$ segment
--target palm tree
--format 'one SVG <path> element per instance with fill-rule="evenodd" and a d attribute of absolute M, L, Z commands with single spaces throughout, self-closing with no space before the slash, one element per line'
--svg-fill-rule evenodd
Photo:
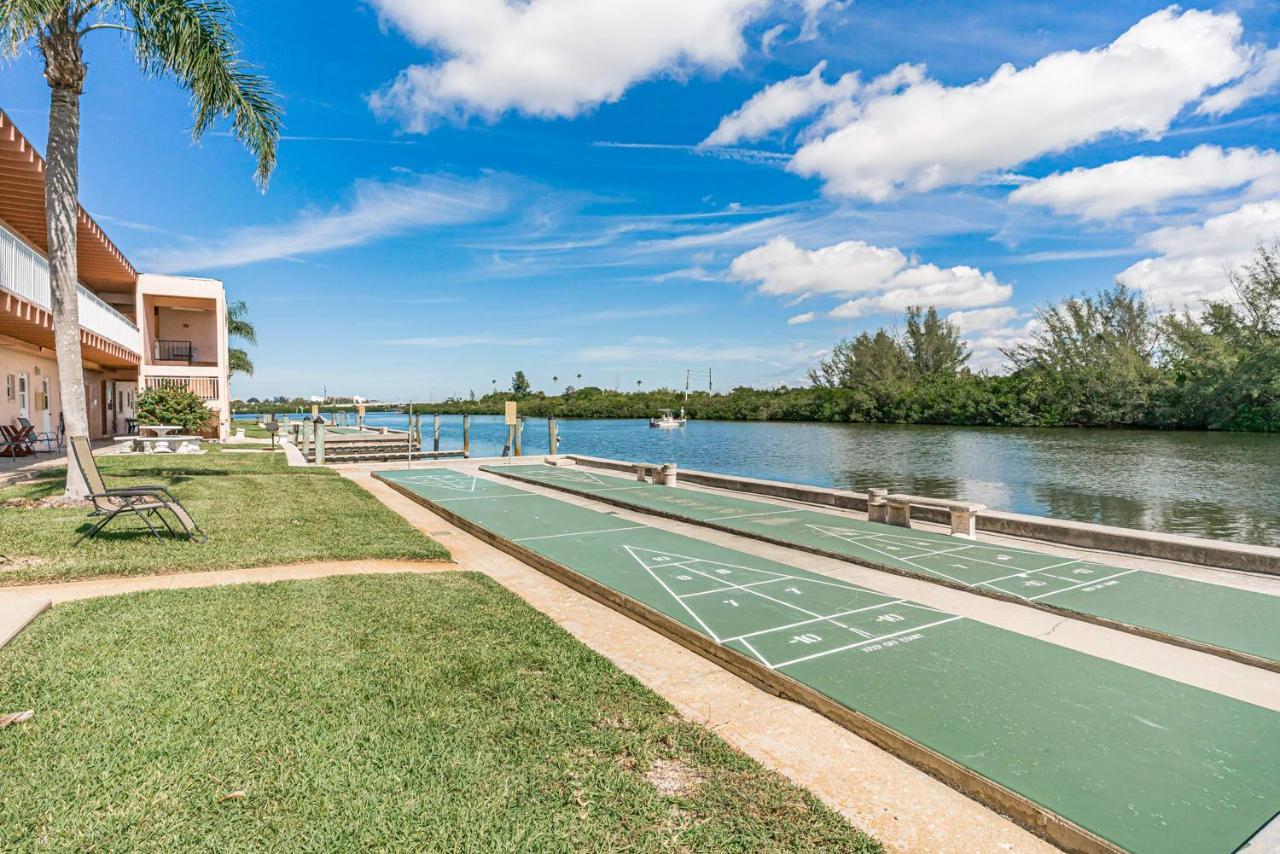
<path fill-rule="evenodd" d="M 141 70 L 148 77 L 170 77 L 191 95 L 194 111 L 193 138 L 198 138 L 218 119 L 230 117 L 232 132 L 257 159 L 256 180 L 264 189 L 275 164 L 282 114 L 267 79 L 249 70 L 238 54 L 238 43 L 230 28 L 234 12 L 224 0 L 0 0 L 0 54 L 14 56 L 33 41 L 43 59 L 45 78 L 51 89 L 48 143 L 46 147 L 45 200 L 53 322 L 64 421 L 68 435 L 89 435 L 81 353 L 77 297 L 77 239 L 80 100 L 88 67 L 82 54 L 85 37 L 100 30 L 125 33 Z M 88 493 L 76 466 L 68 466 L 67 496 L 82 497 Z"/>
<path fill-rule="evenodd" d="M 229 338 L 238 338 L 252 345 L 257 345 L 256 329 L 247 318 L 247 305 L 243 300 L 227 304 L 226 317 Z M 229 348 L 229 374 L 241 373 L 251 377 L 254 372 L 254 365 L 246 351 L 239 348 Z"/>

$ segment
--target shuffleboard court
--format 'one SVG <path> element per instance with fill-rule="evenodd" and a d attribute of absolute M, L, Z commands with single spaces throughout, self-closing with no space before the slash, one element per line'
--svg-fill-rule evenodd
<path fill-rule="evenodd" d="M 404 494 L 620 610 L 656 627 L 708 657 L 814 707 L 1038 830 L 1059 844 L 1094 850 L 1231 852 L 1272 820 L 1280 806 L 1280 714 L 1081 653 L 769 560 L 459 472 L 434 469 L 375 474 Z"/>
<path fill-rule="evenodd" d="M 484 467 L 487 471 L 588 496 L 645 512 L 652 512 L 873 567 L 884 568 L 1007 599 L 1085 616 L 1122 628 L 1139 629 L 1274 670 L 1280 670 L 1280 597 L 1135 569 L 1126 569 L 1020 549 L 979 543 L 932 532 L 901 529 L 849 517 L 679 487 L 655 486 L 574 467 L 530 465 Z"/>

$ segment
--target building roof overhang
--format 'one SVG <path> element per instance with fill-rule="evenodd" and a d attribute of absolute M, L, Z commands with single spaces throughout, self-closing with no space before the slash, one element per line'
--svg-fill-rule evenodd
<path fill-rule="evenodd" d="M 47 256 L 47 228 L 45 216 L 45 161 L 4 111 L 0 109 L 0 218 L 9 228 Z M 78 277 L 84 285 L 101 293 L 134 293 L 138 275 L 130 262 L 82 207 L 78 211 L 77 244 Z"/>

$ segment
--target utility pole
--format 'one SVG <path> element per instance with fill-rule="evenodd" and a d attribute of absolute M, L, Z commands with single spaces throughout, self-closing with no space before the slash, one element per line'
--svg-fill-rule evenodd
<path fill-rule="evenodd" d="M 687 404 L 689 392 L 690 387 L 691 371 L 690 369 L 686 369 L 686 383 L 684 399 Z"/>
<path fill-rule="evenodd" d="M 713 393 L 712 382 L 712 369 L 708 367 L 708 391 L 709 395 Z"/>

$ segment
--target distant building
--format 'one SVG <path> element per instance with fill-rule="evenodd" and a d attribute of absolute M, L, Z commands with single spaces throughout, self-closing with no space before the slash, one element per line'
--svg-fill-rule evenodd
<path fill-rule="evenodd" d="M 216 436 L 227 439 L 231 411 L 225 292 L 220 280 L 138 273 L 92 218 L 81 208 L 78 227 L 79 316 L 89 422 L 93 439 L 123 434 L 134 415 L 135 395 L 147 388 L 173 386 L 191 389 L 216 413 Z M 29 418 L 39 431 L 57 430 L 62 412 L 54 345 L 44 203 L 44 161 L 4 112 L 0 113 L 0 291 L 0 423 L 12 424 L 19 415 Z"/>

